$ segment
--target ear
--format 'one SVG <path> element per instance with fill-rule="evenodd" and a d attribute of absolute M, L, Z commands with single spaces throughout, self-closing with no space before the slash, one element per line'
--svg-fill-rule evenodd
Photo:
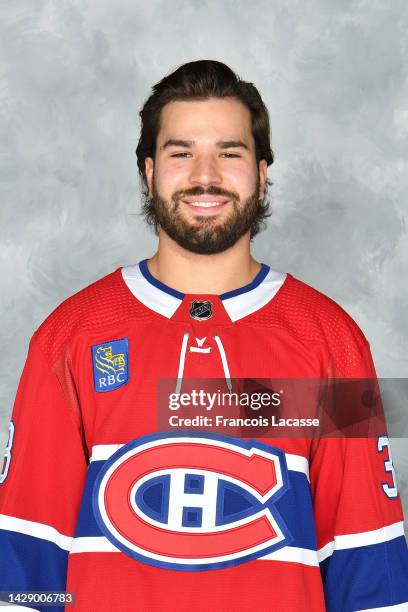
<path fill-rule="evenodd" d="M 258 167 L 259 177 L 259 198 L 261 201 L 264 197 L 265 195 L 265 189 L 267 177 L 267 168 L 268 168 L 266 160 L 260 160 Z"/>
<path fill-rule="evenodd" d="M 150 157 L 146 157 L 145 160 L 145 171 L 148 189 L 148 193 L 149 197 L 152 197 L 153 193 L 153 178 L 154 164 L 154 160 Z"/>

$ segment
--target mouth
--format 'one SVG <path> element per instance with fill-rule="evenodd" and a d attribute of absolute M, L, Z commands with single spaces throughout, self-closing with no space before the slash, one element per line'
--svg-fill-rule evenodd
<path fill-rule="evenodd" d="M 200 196 L 196 196 L 183 199 L 183 203 L 187 204 L 190 209 L 194 210 L 194 212 L 207 213 L 217 212 L 224 207 L 229 201 L 227 198 L 218 196 L 205 196 L 207 197 Z"/>

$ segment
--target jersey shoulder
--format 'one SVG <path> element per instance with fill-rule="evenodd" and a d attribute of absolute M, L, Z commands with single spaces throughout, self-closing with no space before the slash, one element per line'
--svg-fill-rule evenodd
<path fill-rule="evenodd" d="M 128 289 L 122 278 L 121 267 L 116 270 L 92 283 L 63 301 L 44 321 L 35 332 L 34 336 L 37 342 L 52 363 L 71 339 L 83 332 L 90 332 L 113 328 L 118 324 L 126 324 L 129 320 L 142 319 L 149 319 L 151 315 L 150 311 L 134 297 Z"/>
<path fill-rule="evenodd" d="M 336 366 L 336 370 L 343 376 L 351 375 L 358 370 L 358 365 L 363 359 L 367 360 L 367 353 L 369 353 L 369 344 L 363 332 L 354 320 L 336 301 L 299 279 L 288 273 L 284 282 L 274 298 L 263 308 L 254 314 L 252 323 L 276 327 L 283 329 L 303 345 L 310 347 L 314 345 L 323 346 L 330 355 Z"/>

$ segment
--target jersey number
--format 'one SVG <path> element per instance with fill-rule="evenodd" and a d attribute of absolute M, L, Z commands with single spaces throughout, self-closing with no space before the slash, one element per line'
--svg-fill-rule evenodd
<path fill-rule="evenodd" d="M 384 492 L 389 498 L 396 498 L 398 495 L 395 473 L 390 446 L 389 440 L 387 436 L 380 436 L 378 439 L 378 443 L 377 448 L 380 453 L 386 447 L 388 451 L 388 459 L 384 459 L 384 467 L 385 471 L 391 473 L 392 477 L 393 484 L 392 486 L 387 483 L 382 483 L 381 485 Z"/>
<path fill-rule="evenodd" d="M 11 460 L 12 454 L 11 456 L 11 451 L 13 443 L 15 427 L 13 421 L 10 421 L 9 426 L 9 436 L 4 455 L 3 466 L 0 475 L 0 484 L 3 484 L 7 477 L 9 471 Z"/>

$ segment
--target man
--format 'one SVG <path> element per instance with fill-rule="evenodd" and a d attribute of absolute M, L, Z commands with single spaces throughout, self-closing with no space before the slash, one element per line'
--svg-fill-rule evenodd
<path fill-rule="evenodd" d="M 402 610 L 408 607 L 408 561 L 401 508 L 386 436 L 348 439 L 343 437 L 242 439 L 202 428 L 160 428 L 156 409 L 159 379 L 171 379 L 178 395 L 191 379 L 222 379 L 226 391 L 232 391 L 236 379 L 376 378 L 368 342 L 353 320 L 333 301 L 288 274 L 274 271 L 252 258 L 249 245 L 267 217 L 267 168 L 272 162 L 268 114 L 255 86 L 240 80 L 227 66 L 211 60 L 186 63 L 155 86 L 141 113 L 142 129 L 136 156 L 145 189 L 144 213 L 159 235 L 159 247 L 154 256 L 106 276 L 61 304 L 34 333 L 17 395 L 1 479 L 1 560 L 0 591 L 67 591 L 76 595 L 75 609 L 83 611 L 209 611 Z"/>

